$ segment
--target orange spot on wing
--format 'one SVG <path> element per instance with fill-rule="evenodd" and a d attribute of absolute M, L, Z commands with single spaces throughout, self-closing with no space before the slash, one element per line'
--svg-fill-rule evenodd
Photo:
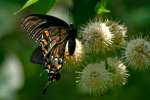
<path fill-rule="evenodd" d="M 42 50 L 45 56 L 46 55 L 48 54 L 48 50 L 44 48 Z"/>
<path fill-rule="evenodd" d="M 48 31 L 44 31 L 45 36 L 48 37 L 50 34 Z"/>
<path fill-rule="evenodd" d="M 52 68 L 51 67 L 50 64 L 47 65 L 48 69 Z"/>
<path fill-rule="evenodd" d="M 44 46 L 48 45 L 48 40 L 47 42 L 44 38 L 42 41 L 41 39 L 40 45 Z"/>
<path fill-rule="evenodd" d="M 63 66 L 59 64 L 56 66 L 59 71 L 62 67 Z"/>

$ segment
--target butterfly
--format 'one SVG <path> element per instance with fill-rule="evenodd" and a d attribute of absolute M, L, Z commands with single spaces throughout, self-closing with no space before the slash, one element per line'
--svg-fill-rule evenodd
<path fill-rule="evenodd" d="M 73 24 L 69 24 L 62 20 L 56 17 L 48 15 L 36 14 L 32 14 L 27 16 L 21 21 L 21 25 L 23 28 L 28 34 L 38 45 L 38 46 L 33 52 L 31 58 L 31 62 L 34 63 L 38 64 L 43 65 L 45 71 L 46 69 L 48 73 L 48 83 L 51 83 L 55 81 L 55 80 L 59 80 L 61 76 L 60 71 L 61 70 L 64 63 L 64 56 L 66 44 L 68 41 L 68 49 L 69 55 L 73 55 L 73 54 L 75 50 L 76 44 L 75 40 L 77 35 L 77 31 Z M 45 92 L 47 89 L 49 85 L 46 85 L 46 87 L 43 91 Z"/>

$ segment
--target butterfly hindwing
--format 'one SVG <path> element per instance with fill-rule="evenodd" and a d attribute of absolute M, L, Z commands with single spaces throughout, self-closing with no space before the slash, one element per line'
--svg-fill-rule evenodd
<path fill-rule="evenodd" d="M 42 49 L 39 45 L 33 52 L 31 57 L 31 61 L 32 63 L 41 64 L 41 65 L 44 64 L 44 57 L 42 51 Z"/>

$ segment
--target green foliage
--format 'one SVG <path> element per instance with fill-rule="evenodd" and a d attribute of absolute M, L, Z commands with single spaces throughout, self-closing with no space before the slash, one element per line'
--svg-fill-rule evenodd
<path fill-rule="evenodd" d="M 99 15 L 103 14 L 108 13 L 111 11 L 107 9 L 106 8 L 106 0 L 103 0 L 97 4 L 95 8 L 96 13 Z"/>
<path fill-rule="evenodd" d="M 23 66 L 24 76 L 24 85 L 19 91 L 12 93 L 17 95 L 15 96 L 13 95 L 11 99 L 12 100 L 14 96 L 18 100 L 35 100 L 33 99 L 42 100 L 48 100 L 52 99 L 57 100 L 84 100 L 82 99 L 89 100 L 100 100 L 98 99 L 105 100 L 134 100 L 149 99 L 150 87 L 150 81 L 149 77 L 150 75 L 149 71 L 136 71 L 129 69 L 130 76 L 127 85 L 123 86 L 124 87 L 113 89 L 115 90 L 110 91 L 106 94 L 101 96 L 93 96 L 81 94 L 77 91 L 75 81 L 76 73 L 70 72 L 63 70 L 61 71 L 62 76 L 61 80 L 56 82 L 49 87 L 47 94 L 43 96 L 41 92 L 47 80 L 47 74 L 44 74 L 41 78 L 39 74 L 42 67 L 39 65 L 31 64 L 30 59 L 32 52 L 37 45 L 27 37 L 22 31 L 17 31 L 20 30 L 20 23 L 17 22 L 21 20 L 18 17 L 19 14 L 38 13 L 46 14 L 53 6 L 56 2 L 56 0 L 29 0 L 25 3 L 26 0 L 0 0 L 0 23 L 1 30 L 5 30 L 0 32 L 0 69 L 5 57 L 10 53 L 16 54 L 19 58 Z M 150 40 L 149 35 L 150 37 L 150 16 L 149 18 L 150 13 L 149 0 L 112 0 L 106 5 L 102 5 L 99 0 L 72 0 L 72 5 L 71 11 L 73 20 L 75 24 L 79 28 L 90 20 L 94 18 L 97 14 L 99 15 L 103 14 L 107 18 L 115 19 L 115 20 L 123 22 L 128 28 L 128 36 L 132 36 L 134 37 L 138 35 L 146 36 L 148 40 Z M 86 54 L 85 65 L 82 66 L 86 67 L 86 64 L 94 62 L 98 62 L 105 57 L 100 54 L 95 54 L 89 53 L 91 54 Z M 121 55 L 120 49 L 117 51 L 106 55 L 106 56 L 117 55 L 116 54 Z M 16 22 L 10 22 L 14 24 L 7 23 L 9 24 L 1 23 L 2 22 L 9 22 L 10 19 L 17 20 Z M 17 16 L 13 16 L 12 13 L 18 11 Z M 62 5 L 65 7 L 64 0 L 58 0 L 58 2 L 63 1 Z M 22 8 L 17 11 L 17 8 L 25 4 Z M 10 5 L 15 7 L 13 10 Z M 69 1 L 65 0 L 65 3 Z M 102 0 L 105 1 L 110 1 L 108 0 Z M 5 28 L 2 27 L 5 25 Z M 0 81 L 3 82 L 3 80 Z"/>
<path fill-rule="evenodd" d="M 5 55 L 4 56 L 5 53 L 3 49 L 0 49 L 0 65 L 3 63 Z"/>
<path fill-rule="evenodd" d="M 95 7 L 97 4 L 99 0 L 73 0 L 73 5 L 74 3 L 72 10 L 73 19 L 75 24 L 75 25 L 79 26 L 86 23 L 87 21 L 88 23 L 88 20 L 96 15 L 95 11 Z"/>
<path fill-rule="evenodd" d="M 45 13 L 52 7 L 55 2 L 55 0 L 29 0 L 22 6 L 24 7 L 20 8 L 17 12 L 13 13 L 16 14 L 31 6 L 33 5 L 33 11 L 39 13 Z"/>
<path fill-rule="evenodd" d="M 104 6 L 97 7 L 99 6 L 96 7 L 97 11 L 96 9 L 97 13 L 98 14 L 109 13 L 110 11 L 111 10 L 107 10 Z"/>
<path fill-rule="evenodd" d="M 39 13 L 44 14 L 48 12 L 53 6 L 55 4 L 56 0 L 40 0 L 35 4 L 33 5 L 32 10 L 34 13 Z M 30 7 L 30 9 L 31 9 L 31 8 Z"/>
<path fill-rule="evenodd" d="M 23 5 L 22 9 L 21 7 L 17 12 L 14 13 L 16 14 L 20 12 L 30 6 L 39 1 L 40 0 L 29 0 Z"/>

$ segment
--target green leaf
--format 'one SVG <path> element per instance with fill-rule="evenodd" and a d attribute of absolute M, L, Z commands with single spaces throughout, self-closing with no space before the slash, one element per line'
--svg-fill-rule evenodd
<path fill-rule="evenodd" d="M 39 2 L 38 2 L 32 6 L 32 11 L 35 13 L 44 14 L 48 12 L 53 6 L 55 4 L 56 0 L 39 0 Z"/>
<path fill-rule="evenodd" d="M 106 8 L 106 4 L 107 4 L 106 0 L 103 0 L 97 4 L 95 8 L 96 13 L 98 14 L 109 13 L 111 11 L 107 9 Z"/>
<path fill-rule="evenodd" d="M 96 10 L 97 14 L 109 13 L 111 11 L 107 9 L 103 6 L 101 6 L 98 10 L 97 8 L 97 12 Z"/>
<path fill-rule="evenodd" d="M 21 9 L 20 9 L 16 12 L 13 14 L 17 14 L 26 8 L 30 6 L 39 1 L 40 0 L 28 0 Z"/>

